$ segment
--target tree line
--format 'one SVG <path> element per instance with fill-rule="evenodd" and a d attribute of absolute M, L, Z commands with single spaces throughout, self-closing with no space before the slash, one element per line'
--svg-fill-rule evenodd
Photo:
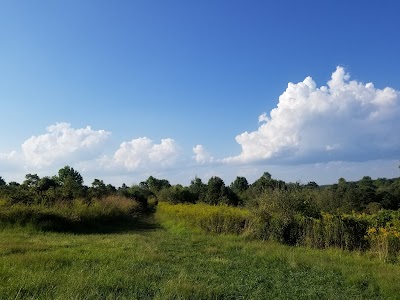
<path fill-rule="evenodd" d="M 166 179 L 160 179 L 150 176 L 145 181 L 128 186 L 124 184 L 118 188 L 99 179 L 94 179 L 90 186 L 86 186 L 80 173 L 68 165 L 59 170 L 57 175 L 40 177 L 36 174 L 27 174 L 22 184 L 15 182 L 6 183 L 0 175 L 0 198 L 11 204 L 40 204 L 51 205 L 58 201 L 70 201 L 74 199 L 81 199 L 89 203 L 93 199 L 100 199 L 112 195 L 118 195 L 134 199 L 145 206 L 150 198 L 156 201 L 166 201 L 172 203 L 204 203 L 212 205 L 224 205 L 253 207 L 258 205 L 258 199 L 264 195 L 275 191 L 296 194 L 301 209 L 318 212 L 322 211 L 333 213 L 348 213 L 353 211 L 373 213 L 381 209 L 398 210 L 400 203 L 400 178 L 387 179 L 381 178 L 374 180 L 369 176 L 365 176 L 358 181 L 347 181 L 341 177 L 336 184 L 321 186 L 312 181 L 306 184 L 297 183 L 288 183 L 284 181 L 272 178 L 271 174 L 266 172 L 251 184 L 245 177 L 238 176 L 230 185 L 226 185 L 224 181 L 218 176 L 211 177 L 206 184 L 201 178 L 195 177 L 187 187 L 179 184 L 173 185 Z"/>

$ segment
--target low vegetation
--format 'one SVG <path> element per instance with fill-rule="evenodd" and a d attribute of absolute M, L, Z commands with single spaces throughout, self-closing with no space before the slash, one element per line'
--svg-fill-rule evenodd
<path fill-rule="evenodd" d="M 80 174 L 66 165 L 56 176 L 41 178 L 35 174 L 28 174 L 22 185 L 14 182 L 6 183 L 0 176 L 0 281 L 0 299 L 190 299 L 230 299 L 235 298 L 258 299 L 315 299 L 319 298 L 336 299 L 396 299 L 400 293 L 397 280 L 400 274 L 399 256 L 400 252 L 400 180 L 364 178 L 357 182 L 347 182 L 341 178 L 337 184 L 321 187 L 312 182 L 305 185 L 274 180 L 268 172 L 250 185 L 244 177 L 239 177 L 228 187 L 219 177 L 212 177 L 206 185 L 198 178 L 193 179 L 189 186 L 171 185 L 168 180 L 151 177 L 137 185 L 115 187 L 96 178 L 90 187 L 84 185 Z"/>
<path fill-rule="evenodd" d="M 88 203 L 82 200 L 74 200 L 67 202 L 57 202 L 51 206 L 41 205 L 31 205 L 19 204 L 9 205 L 4 203 L 0 207 L 0 227 L 30 227 L 38 230 L 47 231 L 72 232 L 111 231 L 122 226 L 130 226 L 142 211 L 141 207 L 137 201 L 119 196 L 108 196 L 101 199 L 94 199 Z"/>
<path fill-rule="evenodd" d="M 143 217 L 141 225 L 132 227 L 128 232 L 101 234 L 77 234 L 36 231 L 29 228 L 5 228 L 0 231 L 0 299 L 238 299 L 391 299 L 395 299 L 400 292 L 397 282 L 400 272 L 398 265 L 384 263 L 366 254 L 335 249 L 322 250 L 303 247 L 291 247 L 274 242 L 250 241 L 242 235 L 218 235 L 191 229 L 166 217 L 163 210 L 156 211 L 156 221 L 150 216 Z"/>
<path fill-rule="evenodd" d="M 193 229 L 199 228 L 207 232 L 221 234 L 243 234 L 247 227 L 250 217 L 250 213 L 248 210 L 241 208 L 225 206 L 212 206 L 205 204 L 181 204 L 173 205 L 161 202 L 158 206 L 159 215 L 163 222 L 170 222 L 168 221 L 180 222 Z"/>

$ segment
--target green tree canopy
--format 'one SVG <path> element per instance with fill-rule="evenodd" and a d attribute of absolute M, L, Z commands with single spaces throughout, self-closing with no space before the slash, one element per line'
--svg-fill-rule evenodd
<path fill-rule="evenodd" d="M 47 176 L 41 178 L 38 183 L 38 187 L 40 191 L 46 191 L 50 189 L 51 188 L 56 188 L 58 185 L 57 181 L 53 178 L 51 178 Z"/>
<path fill-rule="evenodd" d="M 66 183 L 67 178 L 70 178 L 69 181 L 74 181 L 77 185 L 82 186 L 83 184 L 83 179 L 79 172 L 75 170 L 69 166 L 66 166 L 64 167 L 58 171 L 58 176 L 57 178 L 60 184 L 63 185 Z"/>
<path fill-rule="evenodd" d="M 195 201 L 203 201 L 204 199 L 207 188 L 207 185 L 202 182 L 201 178 L 200 178 L 196 176 L 195 178 L 191 180 L 191 182 L 189 186 L 189 190 L 195 199 Z"/>
<path fill-rule="evenodd" d="M 249 188 L 249 185 L 247 179 L 244 177 L 237 176 L 235 180 L 232 182 L 230 186 L 232 190 L 236 193 L 241 193 L 245 191 Z"/>
<path fill-rule="evenodd" d="M 68 166 L 63 167 L 65 168 L 60 169 L 58 173 L 58 177 L 53 178 L 61 185 L 61 192 L 63 199 L 70 200 L 83 197 L 85 196 L 85 190 L 83 186 L 83 179 L 79 172 Z"/>
<path fill-rule="evenodd" d="M 164 179 L 158 179 L 152 176 L 149 176 L 149 177 L 146 181 L 140 182 L 139 186 L 143 188 L 146 188 L 150 190 L 151 192 L 156 193 L 157 193 L 164 188 L 169 188 L 171 185 L 168 180 Z"/>
<path fill-rule="evenodd" d="M 238 199 L 236 195 L 230 188 L 226 187 L 224 182 L 219 176 L 214 176 L 209 179 L 206 190 L 205 196 L 203 201 L 209 204 L 214 205 L 220 204 L 237 205 L 238 203 Z"/>
<path fill-rule="evenodd" d="M 40 179 L 40 177 L 36 174 L 30 174 L 30 173 L 25 175 L 25 179 L 23 183 L 23 185 L 28 187 L 31 188 L 38 188 L 39 183 Z"/>

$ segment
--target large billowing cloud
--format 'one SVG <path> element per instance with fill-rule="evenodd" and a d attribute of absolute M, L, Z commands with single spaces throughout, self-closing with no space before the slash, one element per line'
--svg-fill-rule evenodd
<path fill-rule="evenodd" d="M 27 164 L 38 168 L 49 166 L 55 162 L 61 161 L 64 162 L 70 162 L 67 160 L 82 160 L 83 157 L 93 155 L 93 152 L 98 149 L 111 133 L 104 130 L 93 131 L 89 125 L 85 128 L 76 129 L 72 128 L 70 124 L 66 123 L 57 123 L 46 128 L 47 133 L 37 136 L 33 136 L 27 140 L 22 145 L 23 152 Z"/>
<path fill-rule="evenodd" d="M 155 143 L 147 137 L 141 137 L 128 142 L 123 142 L 115 153 L 113 159 L 114 163 L 124 166 L 127 170 L 132 171 L 140 169 L 159 168 L 163 168 L 171 166 L 176 162 L 179 152 L 179 147 L 173 139 L 168 138 L 164 139 L 158 144 Z"/>
<path fill-rule="evenodd" d="M 290 82 L 285 92 L 280 96 L 278 106 L 271 111 L 269 116 L 264 113 L 259 118 L 260 125 L 257 131 L 240 133 L 236 138 L 242 149 L 241 153 L 237 156 L 225 158 L 223 162 L 230 163 L 234 162 L 243 163 L 260 161 L 291 162 L 300 162 L 353 161 L 365 161 L 375 159 L 397 158 L 400 154 L 400 139 L 398 135 L 400 131 L 400 93 L 392 88 L 376 89 L 372 83 L 365 84 L 355 81 L 350 81 L 350 77 L 341 66 L 337 68 L 326 86 L 317 87 L 312 78 L 308 77 L 302 82 L 295 84 Z"/>

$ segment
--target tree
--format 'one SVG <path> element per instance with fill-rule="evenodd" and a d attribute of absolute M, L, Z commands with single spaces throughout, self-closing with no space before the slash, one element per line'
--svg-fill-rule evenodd
<path fill-rule="evenodd" d="M 6 184 L 5 180 L 0 176 L 0 186 L 5 186 Z"/>
<path fill-rule="evenodd" d="M 272 177 L 270 173 L 266 172 L 264 172 L 264 174 L 252 184 L 251 184 L 250 188 L 253 195 L 253 196 L 257 197 L 265 192 L 270 191 L 276 189 L 286 189 L 287 187 L 286 183 L 284 181 L 271 179 L 273 178 Z"/>
<path fill-rule="evenodd" d="M 23 185 L 28 187 L 30 188 L 34 188 L 34 189 L 38 188 L 39 184 L 40 178 L 37 174 L 29 174 L 31 173 L 27 174 L 26 173 L 25 178 L 26 178 L 24 182 L 23 181 Z"/>
<path fill-rule="evenodd" d="M 149 176 L 149 177 L 146 181 L 142 182 L 140 182 L 139 186 L 142 188 L 146 188 L 150 190 L 150 191 L 154 193 L 158 193 L 160 191 L 164 188 L 169 188 L 171 185 L 168 180 L 164 179 L 158 179 L 152 176 Z"/>
<path fill-rule="evenodd" d="M 57 178 L 60 184 L 63 185 L 67 179 L 68 177 L 78 185 L 81 186 L 83 185 L 83 179 L 79 172 L 68 166 L 66 166 L 58 171 L 58 176 Z"/>
<path fill-rule="evenodd" d="M 47 176 L 46 176 L 42 178 L 41 178 L 38 183 L 38 189 L 42 192 L 49 190 L 51 188 L 56 188 L 58 185 L 57 181 L 53 178 L 51 178 Z"/>
<path fill-rule="evenodd" d="M 241 177 L 237 176 L 235 180 L 232 182 L 230 186 L 233 191 L 234 192 L 238 194 L 245 192 L 249 187 L 249 185 L 247 180 L 245 177 Z"/>
<path fill-rule="evenodd" d="M 361 202 L 359 190 L 356 183 L 352 182 L 348 182 L 343 178 L 339 178 L 338 183 L 331 186 L 330 189 L 333 193 L 333 204 L 330 209 L 339 210 L 342 212 L 350 212 L 353 210 L 359 210 L 361 206 Z"/>
<path fill-rule="evenodd" d="M 113 194 L 117 192 L 117 189 L 115 188 L 116 187 L 110 184 L 107 184 L 106 186 L 106 190 L 108 195 Z"/>
<path fill-rule="evenodd" d="M 167 201 L 174 204 L 181 203 L 189 202 L 190 203 L 194 202 L 194 198 L 192 194 L 187 187 L 183 187 L 182 185 L 178 184 L 179 185 L 171 186 L 172 187 L 162 189 L 159 193 L 158 198 L 161 200 Z"/>
<path fill-rule="evenodd" d="M 261 176 L 268 180 L 271 180 L 272 179 L 272 175 L 268 172 L 263 172 L 265 173 Z"/>
<path fill-rule="evenodd" d="M 83 184 L 83 179 L 79 172 L 68 166 L 63 167 L 65 168 L 60 169 L 58 173 L 58 177 L 53 178 L 61 185 L 61 192 L 63 199 L 70 200 L 86 196 L 85 195 L 85 190 Z"/>
<path fill-rule="evenodd" d="M 364 176 L 358 183 L 357 185 L 359 190 L 360 196 L 360 201 L 363 206 L 365 206 L 371 202 L 376 202 L 376 191 L 377 189 L 373 181 L 370 176 Z"/>
<path fill-rule="evenodd" d="M 120 189 L 118 191 L 119 194 L 125 197 L 133 199 L 139 202 L 143 207 L 147 207 L 149 198 L 154 196 L 154 193 L 150 191 L 146 186 L 146 188 L 142 187 L 144 186 L 140 184 L 138 185 L 132 185 L 132 186 L 128 188 Z"/>
<path fill-rule="evenodd" d="M 94 180 L 89 191 L 91 197 L 100 199 L 101 198 L 106 196 L 107 194 L 107 188 L 103 181 L 104 180 L 95 179 Z"/>
<path fill-rule="evenodd" d="M 399 209 L 400 207 L 400 178 L 397 178 L 397 179 L 393 181 L 391 185 L 387 188 L 387 192 L 390 196 L 386 198 L 391 198 L 389 199 L 383 199 L 382 204 L 383 204 L 385 208 L 392 209 Z"/>
<path fill-rule="evenodd" d="M 201 178 L 200 178 L 196 176 L 191 182 L 188 189 L 193 196 L 195 200 L 193 201 L 203 201 L 204 199 L 207 187 L 207 185 L 202 182 Z"/>
<path fill-rule="evenodd" d="M 209 204 L 214 205 L 220 204 L 237 205 L 238 203 L 238 199 L 236 195 L 230 188 L 226 187 L 224 181 L 220 177 L 214 176 L 209 179 L 206 190 L 205 196 L 203 201 Z"/>
<path fill-rule="evenodd" d="M 315 189 L 319 188 L 319 186 L 316 182 L 312 181 L 308 182 L 305 186 L 306 188 Z"/>
<path fill-rule="evenodd" d="M 204 201 L 205 202 L 209 204 L 215 205 L 219 203 L 225 194 L 225 183 L 220 177 L 214 176 L 210 178 L 208 182 L 205 196 Z"/>
<path fill-rule="evenodd" d="M 126 196 L 128 192 L 129 187 L 124 183 L 123 183 L 121 187 L 118 188 L 117 192 L 118 194 Z"/>

